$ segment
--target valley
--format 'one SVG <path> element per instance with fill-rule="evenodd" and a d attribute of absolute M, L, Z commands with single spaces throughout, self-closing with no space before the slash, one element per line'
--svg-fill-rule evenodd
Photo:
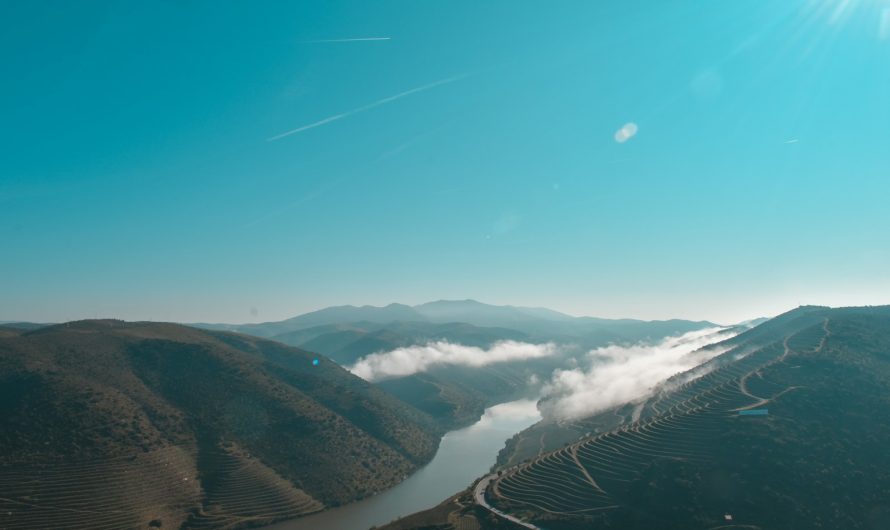
<path fill-rule="evenodd" d="M 396 303 L 385 306 L 340 306 L 323 309 L 282 321 L 243 325 L 223 324 L 194 324 L 200 328 L 234 331 L 264 337 L 319 353 L 348 368 L 362 358 L 380 352 L 395 351 L 417 345 L 438 343 L 488 349 L 506 341 L 538 345 L 553 344 L 559 347 L 553 356 L 516 362 L 500 362 L 484 366 L 438 363 L 427 370 L 399 377 L 389 377 L 373 381 L 381 388 L 432 416 L 446 430 L 464 427 L 477 421 L 486 407 L 516 399 L 537 397 L 540 389 L 538 381 L 546 380 L 555 369 L 569 367 L 574 360 L 592 349 L 614 343 L 628 344 L 643 341 L 656 341 L 666 337 L 716 326 L 711 322 L 682 320 L 648 321 L 629 319 L 606 319 L 572 316 L 549 309 L 485 304 L 474 300 L 440 300 L 414 306 Z"/>
<path fill-rule="evenodd" d="M 889 530 L 890 522 L 890 190 L 890 0 L 610 1 L 448 1 L 364 0 L 235 2 L 0 0 L 0 116 L 0 530 Z"/>
<path fill-rule="evenodd" d="M 166 324 L 87 321 L 45 326 L 8 324 L 0 341 L 0 393 L 4 423 L 0 435 L 0 507 L 2 528 L 158 528 L 206 529 L 266 526 L 282 530 L 339 529 L 488 528 L 714 528 L 729 515 L 736 524 L 755 528 L 870 528 L 868 514 L 880 509 L 880 491 L 890 491 L 890 481 L 882 473 L 880 444 L 886 424 L 882 414 L 890 372 L 890 313 L 886 307 L 833 309 L 807 305 L 751 327 L 726 328 L 701 349 L 684 354 L 708 360 L 659 383 L 643 399 L 610 407 L 588 416 L 560 418 L 534 377 L 573 363 L 574 349 L 549 358 L 495 363 L 487 366 L 437 365 L 413 375 L 367 383 L 320 354 L 249 335 Z M 828 507 L 811 503 L 840 488 L 860 493 Z M 877 487 L 865 491 L 850 482 L 862 479 Z M 407 329 L 404 323 L 390 323 L 379 329 Z M 797 482 L 809 485 L 791 495 L 789 488 Z M 471 334 L 507 332 L 478 327 Z M 321 323 L 358 329 L 357 323 Z"/>
<path fill-rule="evenodd" d="M 486 476 L 474 488 L 475 501 L 505 523 L 522 527 L 556 529 L 607 528 L 749 528 L 880 528 L 890 484 L 881 440 L 890 434 L 886 415 L 887 383 L 890 377 L 890 311 L 886 308 L 835 309 L 807 307 L 789 312 L 726 342 L 731 348 L 691 374 L 679 374 L 638 407 L 637 420 L 607 411 L 567 426 L 551 425 L 550 430 L 568 432 L 587 431 L 594 433 Z M 545 421 L 528 430 L 548 429 Z"/>
<path fill-rule="evenodd" d="M 476 478 L 480 472 L 493 466 L 498 452 L 508 437 L 540 419 L 533 400 L 522 400 L 498 405 L 487 409 L 480 420 L 471 426 L 449 432 L 443 437 L 438 451 L 432 461 L 398 485 L 370 498 L 317 514 L 272 525 L 269 530 L 312 530 L 322 528 L 342 530 L 365 530 L 373 525 L 383 525 L 397 519 L 434 506 L 443 499 L 464 488 Z"/>

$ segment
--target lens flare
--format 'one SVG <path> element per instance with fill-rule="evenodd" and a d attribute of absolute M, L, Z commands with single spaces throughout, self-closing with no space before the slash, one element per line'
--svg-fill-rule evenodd
<path fill-rule="evenodd" d="M 614 135 L 615 141 L 619 143 L 624 143 L 635 136 L 638 131 L 638 127 L 634 122 L 629 122 L 619 129 Z"/>

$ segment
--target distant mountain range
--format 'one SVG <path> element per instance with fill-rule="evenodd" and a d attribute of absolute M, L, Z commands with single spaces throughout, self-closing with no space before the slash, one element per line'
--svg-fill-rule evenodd
<path fill-rule="evenodd" d="M 233 331 L 269 338 L 281 336 L 314 327 L 357 323 L 388 324 L 399 322 L 422 322 L 434 324 L 463 323 L 478 327 L 497 327 L 517 330 L 533 338 L 550 338 L 556 336 L 573 336 L 607 330 L 620 338 L 622 331 L 634 339 L 641 333 L 655 328 L 674 329 L 678 326 L 688 325 L 700 327 L 713 326 L 709 321 L 694 322 L 681 320 L 647 321 L 628 319 L 604 319 L 589 317 L 576 317 L 545 308 L 491 305 L 473 300 L 441 300 L 413 306 L 395 303 L 380 307 L 372 306 L 335 306 L 304 314 L 282 321 L 253 324 L 192 324 L 197 327 Z"/>
<path fill-rule="evenodd" d="M 234 528 L 288 518 L 359 499 L 392 486 L 432 458 L 442 432 L 430 417 L 350 373 L 324 357 L 272 341 L 229 332 L 201 330 L 176 324 L 82 321 L 30 330 L 12 327 L 0 339 L 0 528 Z"/>
<path fill-rule="evenodd" d="M 427 372 L 381 382 L 381 387 L 433 416 L 446 428 L 456 428 L 476 421 L 486 406 L 527 395 L 534 395 L 537 389 L 528 382 L 535 379 L 547 379 L 554 369 L 568 366 L 573 357 L 610 343 L 631 343 L 649 341 L 717 325 L 706 321 L 669 320 L 653 321 L 576 317 L 545 308 L 490 305 L 473 300 L 441 300 L 413 306 L 395 303 L 385 306 L 336 306 L 308 313 L 282 321 L 257 324 L 193 324 L 202 328 L 234 331 L 268 338 L 322 354 L 347 367 L 369 354 L 436 341 L 486 348 L 504 340 L 534 343 L 555 343 L 560 345 L 560 354 L 551 358 L 529 361 L 501 363 L 480 368 L 469 368 L 462 366 L 437 366 Z"/>
<path fill-rule="evenodd" d="M 20 334 L 21 332 L 34 330 L 47 326 L 51 324 L 42 324 L 26 322 L 4 322 L 0 324 L 0 337 L 9 336 L 14 336 Z"/>

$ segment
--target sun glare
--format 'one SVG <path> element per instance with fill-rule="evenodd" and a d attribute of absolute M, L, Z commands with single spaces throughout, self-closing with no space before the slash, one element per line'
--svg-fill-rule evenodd
<path fill-rule="evenodd" d="M 884 7 L 881 12 L 880 22 L 879 29 L 879 36 L 881 40 L 885 40 L 890 39 L 890 7 Z"/>
<path fill-rule="evenodd" d="M 882 41 L 890 37 L 890 0 L 812 0 L 808 10 L 814 17 L 827 22 L 831 26 L 843 26 L 860 16 L 867 20 L 867 24 L 873 24 L 877 29 L 877 35 Z"/>

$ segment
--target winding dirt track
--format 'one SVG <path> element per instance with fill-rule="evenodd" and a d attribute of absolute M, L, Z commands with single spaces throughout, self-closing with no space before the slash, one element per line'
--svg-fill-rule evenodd
<path fill-rule="evenodd" d="M 489 505 L 485 498 L 485 490 L 494 481 L 494 494 L 505 500 L 536 507 L 544 511 L 557 514 L 568 514 L 618 508 L 608 490 L 612 485 L 632 480 L 635 464 L 655 457 L 699 460 L 706 457 L 696 454 L 701 444 L 696 436 L 713 429 L 708 418 L 724 417 L 728 413 L 760 407 L 789 392 L 804 387 L 790 386 L 767 397 L 756 396 L 748 387 L 748 381 L 753 374 L 763 379 L 763 371 L 795 355 L 821 352 L 830 336 L 829 321 L 826 317 L 822 325 L 824 333 L 816 347 L 803 352 L 794 350 L 789 341 L 797 335 L 784 337 L 782 354 L 769 358 L 765 348 L 760 355 L 763 361 L 758 361 L 752 356 L 746 365 L 728 365 L 718 377 L 713 371 L 698 379 L 712 378 L 702 390 L 691 390 L 684 395 L 686 385 L 671 399 L 665 400 L 666 410 L 653 409 L 657 414 L 641 420 L 642 406 L 634 410 L 632 423 L 585 439 L 526 463 L 503 470 L 500 476 L 493 474 L 481 478 L 474 491 L 475 502 L 500 517 L 530 529 L 539 528 Z M 740 528 L 759 529 L 757 526 L 736 524 L 714 527 L 718 529 Z"/>
<path fill-rule="evenodd" d="M 490 474 L 479 480 L 474 489 L 474 499 L 476 503 L 499 517 L 529 529 L 534 530 L 543 530 L 539 527 L 521 520 L 511 515 L 505 513 L 489 505 L 485 498 L 485 492 L 490 482 L 498 477 L 496 474 Z"/>

